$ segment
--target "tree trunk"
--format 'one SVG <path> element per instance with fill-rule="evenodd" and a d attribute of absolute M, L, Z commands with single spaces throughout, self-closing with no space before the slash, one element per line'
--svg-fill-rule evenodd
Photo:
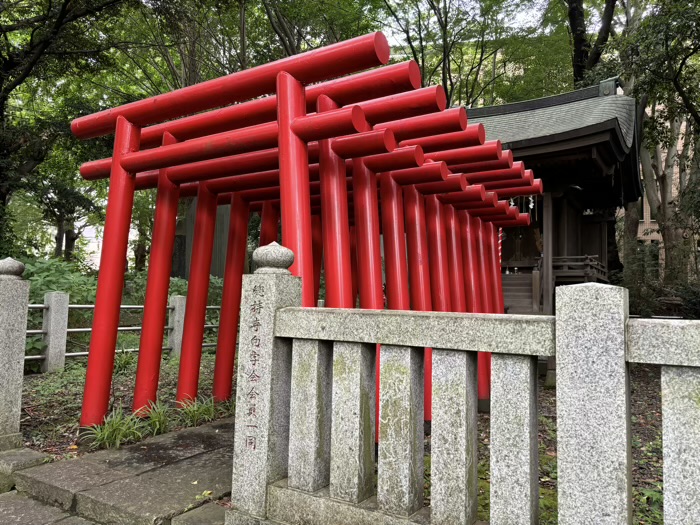
<path fill-rule="evenodd" d="M 581 82 L 584 77 L 588 63 L 590 49 L 590 45 L 587 32 L 583 0 L 567 0 L 569 27 L 571 32 L 572 48 L 572 63 L 575 83 Z"/>
<path fill-rule="evenodd" d="M 147 237 L 146 233 L 143 229 L 139 228 L 138 231 L 138 236 L 135 248 L 134 249 L 134 267 L 136 271 L 144 271 L 146 267 L 146 263 L 148 255 Z"/>
<path fill-rule="evenodd" d="M 671 224 L 668 224 L 661 227 L 661 233 L 664 245 L 664 270 L 663 277 L 664 283 L 668 285 L 680 283 L 687 281 L 688 273 L 688 267 L 690 262 L 687 241 L 684 236 L 684 230 Z"/>
<path fill-rule="evenodd" d="M 56 230 L 55 240 L 54 257 L 58 258 L 63 255 L 63 249 L 64 239 L 66 235 L 65 228 L 65 221 L 62 219 L 57 219 L 56 224 L 57 232 Z"/>
<path fill-rule="evenodd" d="M 75 247 L 80 235 L 75 229 L 73 224 L 69 224 L 65 231 L 65 240 L 64 259 L 67 261 L 71 261 L 74 257 Z"/>
<path fill-rule="evenodd" d="M 637 247 L 637 240 L 639 227 L 640 215 L 638 206 L 638 202 L 625 204 L 624 227 L 622 241 L 623 262 L 625 266 L 632 263 L 633 259 L 636 255 Z"/>
<path fill-rule="evenodd" d="M 11 220 L 7 209 L 11 194 L 11 190 L 0 183 L 0 258 L 17 255 Z M 0 181 L 4 180 L 5 173 L 0 169 Z"/>

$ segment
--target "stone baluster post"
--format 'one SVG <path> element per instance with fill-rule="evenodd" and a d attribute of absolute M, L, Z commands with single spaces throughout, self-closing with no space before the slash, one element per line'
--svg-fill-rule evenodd
<path fill-rule="evenodd" d="M 22 442 L 20 428 L 21 401 L 26 340 L 27 315 L 29 296 L 29 283 L 21 278 L 24 268 L 23 264 L 10 258 L 0 261 L 0 386 L 0 446 L 0 451 L 21 447 Z"/>
<path fill-rule="evenodd" d="M 265 522 L 268 485 L 287 477 L 289 448 L 291 360 L 291 340 L 274 337 L 275 314 L 279 308 L 301 305 L 301 279 L 292 276 L 288 270 L 295 258 L 291 251 L 274 242 L 254 250 L 253 259 L 256 269 L 254 275 L 244 275 L 241 306 L 232 486 L 232 504 L 234 509 L 227 511 L 226 525 L 251 525 Z"/>
<path fill-rule="evenodd" d="M 179 358 L 181 353 L 183 332 L 186 301 L 186 296 L 174 295 L 170 297 L 169 305 L 170 309 L 169 318 L 168 345 L 171 349 L 171 356 Z"/>
<path fill-rule="evenodd" d="M 556 288 L 557 413 L 558 443 L 558 524 L 563 525 L 577 525 L 585 522 L 600 525 L 627 525 L 631 523 L 631 462 L 628 377 L 625 351 L 626 326 L 628 315 L 628 292 L 624 288 L 593 283 Z"/>
<path fill-rule="evenodd" d="M 65 361 L 68 321 L 69 305 L 69 294 L 62 292 L 49 292 L 44 295 L 44 304 L 46 309 L 44 311 L 42 328 L 45 332 L 45 341 L 46 345 L 45 358 L 42 364 L 41 372 L 50 372 L 63 370 L 65 366 Z"/>

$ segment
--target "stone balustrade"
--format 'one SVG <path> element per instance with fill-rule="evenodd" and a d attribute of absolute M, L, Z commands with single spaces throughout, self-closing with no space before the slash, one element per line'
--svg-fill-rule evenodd
<path fill-rule="evenodd" d="M 225 522 L 229 525 L 274 523 L 359 525 L 398 524 L 469 525 L 476 523 L 478 486 L 477 467 L 477 352 L 493 352 L 491 407 L 490 523 L 495 525 L 538 524 L 537 357 L 557 357 L 558 500 L 559 524 L 629 524 L 632 516 L 628 362 L 662 364 L 664 467 L 664 508 L 666 524 L 700 524 L 700 321 L 628 319 L 627 290 L 594 283 L 557 288 L 557 317 L 299 308 L 301 282 L 285 271 L 292 261 L 291 252 L 277 245 L 264 247 L 265 266 L 244 279 L 239 355 L 232 505 Z M 423 347 L 433 347 L 432 485 L 430 507 L 424 507 Z M 379 415 L 375 413 L 375 365 L 380 367 Z M 379 455 L 375 459 L 375 420 L 379 418 Z M 381 344 L 380 361 L 376 363 L 376 345 Z"/>

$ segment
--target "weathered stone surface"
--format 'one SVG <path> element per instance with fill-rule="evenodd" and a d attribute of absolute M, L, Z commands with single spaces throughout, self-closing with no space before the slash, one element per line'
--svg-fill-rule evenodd
<path fill-rule="evenodd" d="M 183 331 L 184 333 L 184 321 L 186 306 L 186 296 L 174 295 L 170 297 L 169 305 L 171 309 L 169 311 L 169 324 L 172 328 L 168 332 L 168 345 L 171 349 L 171 356 L 179 358 L 181 354 Z"/>
<path fill-rule="evenodd" d="M 431 523 L 430 510 L 427 506 L 409 517 L 401 517 L 385 514 L 378 510 L 376 498 L 372 497 L 359 504 L 352 504 L 331 499 L 328 487 L 313 494 L 288 489 L 285 480 L 269 486 L 269 517 L 276 522 L 310 525 L 400 525 L 427 525 Z M 227 521 L 227 525 L 238 525 L 238 523 Z M 486 525 L 479 522 L 472 525 Z"/>
<path fill-rule="evenodd" d="M 223 525 L 225 520 L 225 508 L 215 502 L 211 502 L 202 506 L 175 517 L 171 521 L 171 525 Z"/>
<path fill-rule="evenodd" d="M 433 385 L 433 412 L 431 442 L 431 493 L 431 525 L 470 525 L 476 521 L 477 511 L 478 478 L 477 473 L 478 460 L 477 453 L 477 353 L 437 349 L 433 349 L 432 377 Z"/>
<path fill-rule="evenodd" d="M 689 366 L 700 367 L 700 322 L 693 320 L 643 319 L 629 319 L 627 326 L 627 360 L 633 362 L 666 365 Z"/>
<path fill-rule="evenodd" d="M 4 525 L 50 525 L 59 523 L 62 525 L 80 525 L 79 522 L 73 522 L 69 521 L 71 518 L 69 514 L 57 508 L 49 506 L 33 500 L 14 491 L 0 495 L 0 522 Z M 90 522 L 83 521 L 83 525 Z"/>
<path fill-rule="evenodd" d="M 19 261 L 16 260 L 9 257 L 0 260 L 0 280 L 11 280 L 20 279 L 25 269 L 25 265 Z"/>
<path fill-rule="evenodd" d="M 590 283 L 578 285 L 557 287 L 556 292 L 557 315 L 556 320 L 557 371 L 558 485 L 558 519 L 560 525 L 580 524 L 583 516 L 589 522 L 598 525 L 626 525 L 631 522 L 629 390 L 627 368 L 625 360 L 625 327 L 628 315 L 628 294 L 626 288 Z"/>
<path fill-rule="evenodd" d="M 490 431 L 490 467 L 491 471 L 490 506 L 490 519 L 493 524 L 534 525 L 538 524 L 539 494 L 537 396 L 537 362 L 535 357 L 504 355 L 493 355 L 492 368 Z"/>
<path fill-rule="evenodd" d="M 289 459 L 289 485 L 293 488 L 313 492 L 328 485 L 330 481 L 331 409 L 332 383 L 332 344 L 326 341 L 295 339 L 292 346 L 292 358 Z"/>
<path fill-rule="evenodd" d="M 523 355 L 554 356 L 554 318 L 547 316 L 500 315 L 492 314 L 474 314 L 380 310 L 288 308 L 278 312 L 275 334 L 280 337 L 319 339 L 338 341 L 376 343 L 387 345 L 426 347 Z"/>
<path fill-rule="evenodd" d="M 241 307 L 238 364 L 232 494 L 232 504 L 240 511 L 259 518 L 265 518 L 267 490 L 267 484 L 288 477 L 290 384 L 291 380 L 291 341 L 274 337 L 275 311 L 279 308 L 301 304 L 301 279 L 280 273 L 244 275 Z"/>
<path fill-rule="evenodd" d="M 218 421 L 199 427 L 166 434 L 115 450 L 106 450 L 88 454 L 77 459 L 60 461 L 26 469 L 15 473 L 18 490 L 47 503 L 69 510 L 75 502 L 76 493 L 98 488 L 118 480 L 127 480 L 150 471 L 154 477 L 165 467 L 199 455 L 229 451 L 232 444 L 232 419 Z M 157 486 L 168 487 L 170 472 L 166 470 L 164 474 L 153 483 Z M 227 485 L 229 481 L 229 468 L 223 468 L 218 472 L 221 477 L 220 484 Z M 189 499 L 182 507 L 189 504 Z"/>
<path fill-rule="evenodd" d="M 10 450 L 18 448 L 22 446 L 22 437 L 21 433 L 17 432 L 18 433 L 13 433 L 0 435 L 0 451 Z"/>
<path fill-rule="evenodd" d="M 19 448 L 0 452 L 0 493 L 6 492 L 14 487 L 14 472 L 38 465 L 44 462 L 50 456 L 27 448 Z"/>
<path fill-rule="evenodd" d="M 216 500 L 229 492 L 231 454 L 230 449 L 219 449 L 212 452 L 203 453 L 136 476 L 131 476 L 76 493 L 76 513 L 83 517 L 105 523 L 148 525 L 165 522 L 175 516 L 183 513 L 188 507 L 199 505 L 205 492 Z"/>
<path fill-rule="evenodd" d="M 65 360 L 69 305 L 69 294 L 61 292 L 49 292 L 44 295 L 44 305 L 48 308 L 44 312 L 42 329 L 46 332 L 45 339 L 46 344 L 45 357 L 42 363 L 42 372 L 51 372 L 65 369 Z"/>
<path fill-rule="evenodd" d="M 221 448 L 230 448 L 233 444 L 233 417 L 207 424 L 199 427 L 186 429 L 153 437 L 136 444 L 127 446 L 117 450 L 104 450 L 92 453 L 84 457 L 89 461 L 121 472 L 135 475 L 203 453 Z"/>
<path fill-rule="evenodd" d="M 380 509 L 385 512 L 402 516 L 410 516 L 422 508 L 424 495 L 424 427 L 423 348 L 401 347 L 383 345 L 381 348 L 380 359 L 381 394 L 380 399 L 380 442 L 378 463 L 377 500 Z"/>
<path fill-rule="evenodd" d="M 333 389 L 332 412 L 330 488 L 330 494 L 334 498 L 354 503 L 360 502 L 372 495 L 374 487 L 375 425 L 375 345 L 359 343 L 335 342 L 333 350 Z"/>
<path fill-rule="evenodd" d="M 71 516 L 57 522 L 58 525 L 99 525 L 94 522 L 87 520 L 77 516 Z"/>
<path fill-rule="evenodd" d="M 128 477 L 131 473 L 109 468 L 101 463 L 94 463 L 85 459 L 75 459 L 62 461 L 39 466 L 16 472 L 14 476 L 17 490 L 45 503 L 59 507 L 65 510 L 71 509 L 75 496 L 78 492 Z"/>
<path fill-rule="evenodd" d="M 284 274 L 289 275 L 288 268 L 294 263 L 294 253 L 289 249 L 274 242 L 267 245 L 259 247 L 253 253 L 253 261 L 256 268 L 254 273 L 258 274 L 273 273 Z"/>
<path fill-rule="evenodd" d="M 0 262 L 0 386 L 0 451 L 15 448 L 21 446 L 21 437 L 19 433 L 26 332 L 29 283 L 20 278 L 24 265 L 9 258 Z"/>
<path fill-rule="evenodd" d="M 700 368 L 664 366 L 661 373 L 663 442 L 663 466 L 664 520 L 666 524 L 681 525 L 694 525 L 700 523 Z"/>

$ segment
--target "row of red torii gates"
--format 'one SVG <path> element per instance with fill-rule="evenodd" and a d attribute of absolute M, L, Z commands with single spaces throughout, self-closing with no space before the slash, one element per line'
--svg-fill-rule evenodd
<path fill-rule="evenodd" d="M 176 400 L 183 404 L 197 395 L 217 205 L 231 204 L 222 304 L 215 363 L 213 396 L 218 401 L 230 399 L 250 213 L 261 213 L 261 246 L 277 240 L 280 219 L 283 244 L 295 253 L 292 274 L 302 277 L 303 306 L 316 306 L 322 265 L 326 281 L 325 306 L 335 308 L 355 308 L 379 309 L 384 309 L 383 278 L 388 309 L 493 313 L 503 313 L 498 237 L 499 228 L 528 225 L 530 216 L 507 204 L 510 197 L 542 194 L 542 183 L 496 141 L 486 142 L 483 125 L 468 125 L 464 107 L 446 109 L 446 98 L 442 87 L 422 87 L 419 66 L 412 61 L 379 67 L 389 62 L 390 49 L 383 33 L 374 33 L 181 89 L 76 119 L 71 131 L 82 140 L 115 133 L 113 157 L 85 163 L 80 171 L 85 180 L 110 179 L 103 244 L 81 420 L 83 426 L 101 424 L 108 410 L 134 191 L 158 188 L 133 406 L 135 412 L 143 411 L 156 400 L 179 198 L 197 196 L 195 227 Z M 479 354 L 479 398 L 489 398 L 490 356 Z M 426 348 L 426 419 L 431 420 L 431 350 Z"/>

